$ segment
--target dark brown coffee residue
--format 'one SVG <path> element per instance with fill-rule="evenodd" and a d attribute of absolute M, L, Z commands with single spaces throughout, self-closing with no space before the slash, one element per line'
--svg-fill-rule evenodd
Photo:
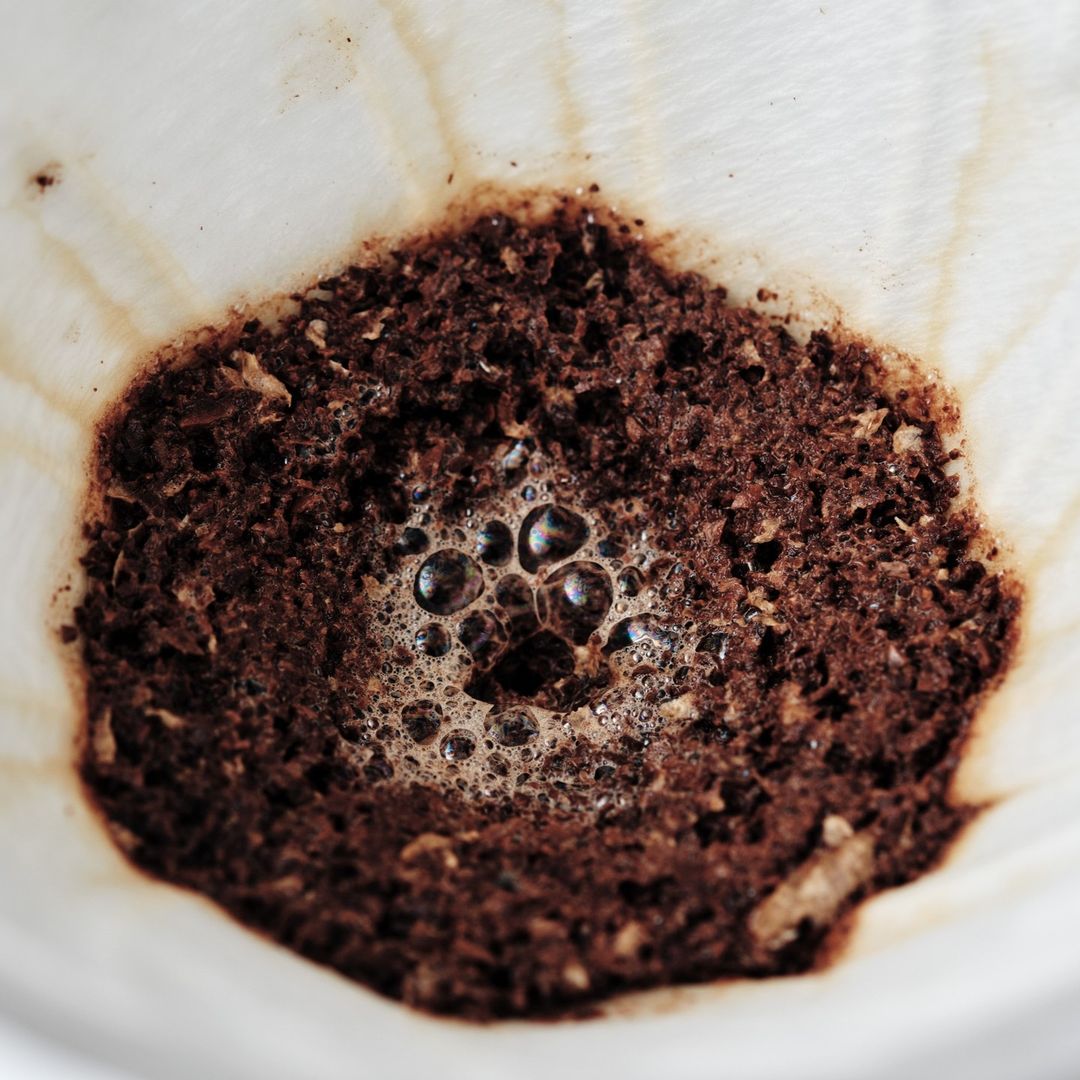
<path fill-rule="evenodd" d="M 43 194 L 46 190 L 59 182 L 61 171 L 60 165 L 54 162 L 50 162 L 31 176 L 29 183 L 36 189 L 36 194 Z"/>
<path fill-rule="evenodd" d="M 1020 596 L 958 492 L 940 436 L 956 417 L 924 382 L 900 391 L 873 349 L 817 331 L 804 345 L 764 315 L 727 305 L 724 290 L 659 265 L 629 226 L 568 202 L 539 225 L 498 213 L 324 281 L 298 299 L 300 312 L 273 328 L 255 321 L 138 380 L 99 434 L 85 563 L 89 589 L 76 617 L 86 670 L 88 721 L 81 773 L 122 849 L 145 871 L 206 894 L 244 923 L 382 993 L 431 1011 L 478 1019 L 571 1015 L 628 989 L 805 971 L 854 903 L 928 870 L 974 811 L 951 803 L 947 790 L 975 710 L 1009 662 Z"/>

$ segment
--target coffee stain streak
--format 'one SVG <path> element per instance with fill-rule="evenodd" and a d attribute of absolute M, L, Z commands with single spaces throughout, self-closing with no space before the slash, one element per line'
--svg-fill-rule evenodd
<path fill-rule="evenodd" d="M 1077 493 L 1065 504 L 1057 521 L 1051 528 L 1048 535 L 1029 551 L 1023 554 L 1022 558 L 1028 570 L 1040 563 L 1045 563 L 1058 554 L 1058 549 L 1068 541 L 1073 540 L 1077 528 L 1080 524 L 1080 493 Z"/>
<path fill-rule="evenodd" d="M 59 761 L 70 752 L 76 709 L 73 701 L 57 696 L 48 698 L 43 695 L 32 696 L 28 691 L 20 699 L 6 695 L 0 696 L 0 758 L 28 763 Z M 20 732 L 29 732 L 28 745 L 18 746 Z"/>
<path fill-rule="evenodd" d="M 978 193 L 986 187 L 991 165 L 990 154 L 993 138 L 999 127 L 998 120 L 1003 101 L 1001 84 L 996 72 L 994 51 L 988 39 L 984 39 L 981 51 L 981 67 L 984 79 L 985 96 L 979 111 L 976 145 L 960 162 L 956 188 L 952 203 L 952 226 L 939 259 L 938 281 L 928 318 L 924 354 L 932 365 L 941 365 L 943 358 L 943 349 L 958 288 L 961 258 L 975 236 L 974 223 Z"/>
<path fill-rule="evenodd" d="M 29 345 L 22 347 L 18 345 L 15 334 L 0 324 L 0 378 L 12 385 L 24 387 L 58 415 L 73 423 L 81 430 L 85 425 L 85 418 L 77 405 L 64 399 L 35 375 L 30 367 L 20 362 L 19 357 L 30 352 Z"/>
<path fill-rule="evenodd" d="M 343 11 L 324 0 L 315 0 L 316 9 L 329 30 L 340 38 L 342 34 L 336 29 L 335 22 L 345 29 L 345 42 L 338 42 L 338 47 L 350 49 L 352 71 L 349 86 L 362 104 L 368 107 L 364 115 L 373 118 L 383 142 L 396 166 L 403 189 L 397 205 L 405 204 L 411 217 L 422 218 L 427 216 L 431 207 L 429 188 L 424 184 L 406 143 L 399 133 L 404 126 L 393 104 L 393 97 L 373 74 L 370 65 L 364 62 L 362 44 L 367 36 L 366 29 L 354 29 Z M 365 219 L 360 226 L 370 229 L 370 221 Z"/>
<path fill-rule="evenodd" d="M 138 253 L 140 259 L 150 270 L 152 279 L 165 285 L 185 315 L 185 321 L 209 322 L 216 316 L 217 310 L 208 297 L 194 282 L 178 259 L 172 254 L 167 245 L 119 201 L 105 181 L 83 161 L 77 161 L 66 170 L 66 181 L 69 185 L 75 177 L 79 182 L 79 190 L 84 191 L 101 210 L 108 221 L 110 235 L 123 234 Z"/>
<path fill-rule="evenodd" d="M 1023 161 L 1023 143 L 1045 119 L 1023 112 L 1024 93 L 1012 77 L 1005 57 L 984 38 L 980 61 L 986 93 L 979 114 L 976 144 L 960 164 L 953 204 L 953 225 L 939 262 L 939 277 L 927 325 L 927 342 L 922 354 L 933 364 L 942 366 L 950 316 L 960 298 L 961 260 L 979 244 L 979 202 L 986 199 L 988 190 Z M 1015 721 L 1015 715 L 1001 710 L 1000 686 L 974 716 L 969 741 L 951 785 L 961 800 L 974 804 L 994 802 L 1039 785 L 1059 774 L 1057 769 L 1043 771 L 1021 783 L 1002 785 L 991 750 L 972 751 L 975 746 L 993 746 L 1002 727 Z M 1028 336 L 1036 330 L 1069 285 L 1080 259 L 1080 243 L 1064 244 L 1063 257 L 1049 282 L 1010 327 L 1000 344 L 975 357 L 975 370 L 968 376 L 953 379 L 960 400 L 970 402 L 1012 360 L 1011 370 L 1019 367 L 1018 350 Z M 1015 569 L 1029 578 L 1067 555 L 1069 545 L 1076 548 L 1080 511 L 1079 494 L 1065 503 L 1056 522 L 1039 531 L 1040 540 L 1015 545 Z M 1069 620 L 1052 627 L 1033 628 L 1033 597 L 1029 595 L 1021 616 L 1021 633 L 1007 679 L 1027 667 L 1033 652 L 1051 640 L 1076 631 L 1080 623 Z M 1032 536 L 1030 524 L 1017 534 Z M 1067 775 L 1072 765 L 1060 768 L 1060 775 Z M 949 861 L 962 839 L 945 856 Z"/>
<path fill-rule="evenodd" d="M 978 242 L 976 203 L 995 175 L 1004 175 L 1014 168 L 1020 158 L 1019 145 L 1026 130 L 1033 122 L 1042 123 L 1042 118 L 1033 118 L 1017 111 L 1016 101 L 1023 98 L 1010 80 L 1006 59 L 987 36 L 982 43 L 980 62 L 986 92 L 979 116 L 976 146 L 961 162 L 952 210 L 953 226 L 940 257 L 938 281 L 928 321 L 925 354 L 932 364 L 942 364 L 950 314 L 958 297 L 961 259 Z M 1080 243 L 1068 247 L 1061 271 L 1054 276 L 1059 284 L 1042 292 L 1033 307 L 1019 318 L 1003 344 L 981 357 L 976 373 L 954 381 L 963 398 L 977 393 L 1031 331 L 1064 288 L 1080 260 Z"/>
<path fill-rule="evenodd" d="M 425 97 L 432 112 L 433 124 L 448 159 L 446 171 L 467 184 L 475 176 L 475 171 L 469 163 L 468 150 L 457 128 L 444 87 L 439 57 L 425 36 L 406 0 L 372 0 L 387 15 L 393 33 L 414 64 L 423 84 Z"/>
<path fill-rule="evenodd" d="M 71 492 L 82 490 L 82 482 L 77 474 L 77 470 L 71 468 L 67 460 L 60 461 L 51 458 L 40 451 L 13 437 L 8 437 L 0 432 L 0 473 L 3 473 L 3 460 L 6 455 L 27 463 L 62 489 Z"/>
<path fill-rule="evenodd" d="M 0 710 L 6 709 L 24 711 L 53 711 L 58 708 L 70 708 L 72 704 L 72 696 L 54 687 L 50 693 L 17 685 L 0 678 Z"/>
<path fill-rule="evenodd" d="M 40 215 L 26 208 L 22 214 L 35 225 L 47 261 L 73 285 L 87 295 L 91 306 L 103 319 L 106 324 L 125 344 L 140 352 L 149 348 L 151 341 L 137 325 L 133 311 L 114 298 L 103 285 L 75 247 L 61 239 L 47 229 Z"/>
<path fill-rule="evenodd" d="M 0 774 L 9 773 L 9 779 L 21 782 L 30 781 L 51 786 L 59 779 L 64 781 L 65 791 L 70 792 L 70 785 L 67 781 L 67 775 L 71 769 L 71 762 L 58 754 L 51 754 L 40 758 L 30 759 L 6 753 L 0 751 Z"/>
<path fill-rule="evenodd" d="M 912 209 L 925 204 L 925 178 L 920 171 L 914 170 L 906 173 L 898 169 L 896 176 L 890 175 L 893 195 L 884 199 L 881 204 L 885 212 L 883 224 L 866 240 L 881 256 L 880 267 L 874 274 L 880 289 L 884 291 L 893 276 L 890 272 L 905 256 L 912 246 L 914 238 L 911 219 Z M 892 140 L 897 141 L 902 133 L 905 137 L 904 160 L 917 161 L 925 147 L 932 142 L 934 129 L 939 122 L 942 63 L 936 47 L 921 50 L 917 59 L 917 84 L 920 88 L 920 95 L 910 123 L 899 127 Z M 930 10 L 924 4 L 910 10 L 914 32 L 929 42 L 937 40 Z"/>
<path fill-rule="evenodd" d="M 571 78 L 573 59 L 566 0 L 549 0 L 550 6 L 554 12 L 556 23 L 553 37 L 554 53 L 549 65 L 556 96 L 559 103 L 557 127 L 567 147 L 567 152 L 572 162 L 577 165 L 585 160 L 585 118 L 579 102 L 573 92 Z"/>
<path fill-rule="evenodd" d="M 633 141 L 638 180 L 638 190 L 643 196 L 642 205 L 653 208 L 659 205 L 660 179 L 657 164 L 661 159 L 661 148 L 658 133 L 659 128 L 654 103 L 660 99 L 656 86 L 656 61 L 654 48 L 650 41 L 645 22 L 643 0 L 625 0 L 626 24 L 630 31 L 631 66 L 634 73 L 633 113 L 637 120 Z"/>
<path fill-rule="evenodd" d="M 1080 754 L 1072 757 L 1057 754 L 1052 763 L 1043 763 L 1034 768 L 1029 765 L 1023 779 L 1002 778 L 999 765 L 992 770 L 987 770 L 987 762 L 993 759 L 992 751 L 975 757 L 969 766 L 974 774 L 974 780 L 963 779 L 957 782 L 961 775 L 959 771 L 954 776 L 954 784 L 971 803 L 986 806 L 1000 805 L 1018 796 L 1067 780 L 1074 782 L 1080 767 Z M 995 715 L 993 719 L 1002 725 L 1016 722 L 1016 712 L 1010 716 Z M 965 833 L 961 833 L 954 843 L 960 852 Z M 950 847 L 945 856 L 951 861 L 954 849 Z M 965 759 L 973 744 L 969 743 L 964 752 Z M 962 759 L 960 768 L 965 767 Z M 983 735 L 976 733 L 981 740 Z"/>
<path fill-rule="evenodd" d="M 1074 619 L 1045 628 L 1040 628 L 1038 632 L 1030 634 L 1027 642 L 1033 647 L 1041 645 L 1062 637 L 1071 637 L 1075 635 L 1080 635 L 1080 619 Z"/>
<path fill-rule="evenodd" d="M 992 375 L 1004 364 L 1030 333 L 1036 329 L 1069 285 L 1080 263 L 1080 243 L 1075 243 L 1068 248 L 1061 270 L 1054 275 L 1055 283 L 1049 288 L 1040 291 L 1036 300 L 1017 321 L 1001 346 L 986 354 L 976 373 L 966 380 L 959 380 L 956 385 L 961 396 L 969 400 L 981 390 Z"/>

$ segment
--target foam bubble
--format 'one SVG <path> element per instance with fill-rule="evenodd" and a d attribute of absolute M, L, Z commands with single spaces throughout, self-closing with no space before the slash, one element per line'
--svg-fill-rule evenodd
<path fill-rule="evenodd" d="M 469 614 L 461 622 L 458 632 L 458 638 L 473 657 L 479 659 L 488 655 L 506 640 L 506 631 L 494 613 L 486 610 Z"/>
<path fill-rule="evenodd" d="M 442 738 L 439 745 L 439 751 L 443 758 L 450 762 L 458 762 L 470 758 L 476 750 L 476 740 L 470 732 L 463 729 L 454 729 Z"/>
<path fill-rule="evenodd" d="M 487 523 L 478 535 L 476 545 L 477 556 L 485 563 L 498 567 L 505 566 L 513 556 L 513 535 L 509 527 L 501 521 L 495 520 Z"/>
<path fill-rule="evenodd" d="M 519 747 L 535 739 L 540 733 L 540 727 L 533 713 L 525 708 L 514 708 L 504 711 L 491 713 L 485 720 L 485 729 L 494 741 L 504 747 Z"/>
<path fill-rule="evenodd" d="M 578 561 L 568 564 L 560 568 L 547 578 L 539 593 L 541 616 L 556 631 L 578 645 L 584 645 L 607 616 L 613 597 L 611 580 L 604 568 L 593 562 Z"/>
<path fill-rule="evenodd" d="M 626 798 L 610 788 L 627 754 L 620 740 L 630 735 L 642 747 L 654 742 L 666 723 L 659 706 L 682 693 L 680 678 L 694 662 L 713 665 L 723 654 L 701 655 L 724 628 L 676 624 L 672 618 L 672 561 L 653 549 L 642 526 L 648 510 L 635 500 L 596 511 L 574 500 L 575 477 L 553 474 L 541 447 L 525 439 L 494 448 L 494 467 L 507 483 L 444 515 L 439 488 L 426 476 L 402 476 L 403 487 L 412 494 L 409 518 L 399 528 L 386 578 L 370 595 L 372 625 L 378 625 L 384 661 L 370 683 L 364 723 L 347 727 L 348 744 L 365 776 L 393 777 L 395 782 L 451 787 L 478 799 L 525 795 L 551 805 L 597 813 L 599 783 L 608 788 L 606 807 Z M 528 505 L 520 486 L 525 475 L 542 505 Z M 412 663 L 394 660 L 398 645 L 407 648 Z"/>
<path fill-rule="evenodd" d="M 428 623 L 418 629 L 413 640 L 417 651 L 430 656 L 441 657 L 446 655 L 451 647 L 450 635 L 444 627 L 437 623 Z"/>
<path fill-rule="evenodd" d="M 645 584 L 644 576 L 636 566 L 628 566 L 621 570 L 616 579 L 620 594 L 627 597 L 636 597 L 644 590 Z"/>
<path fill-rule="evenodd" d="M 520 529 L 518 545 L 519 561 L 524 569 L 534 573 L 543 566 L 559 561 L 573 554 L 582 546 L 589 533 L 587 523 L 579 514 L 555 504 L 547 504 L 536 508 L 526 515 Z"/>
<path fill-rule="evenodd" d="M 395 552 L 399 555 L 414 555 L 427 550 L 430 545 L 429 537 L 422 529 L 410 526 L 405 528 L 400 536 L 393 545 Z"/>
<path fill-rule="evenodd" d="M 417 573 L 414 588 L 414 594 L 417 601 L 424 610 L 432 614 L 447 615 L 465 608 L 478 598 L 483 590 L 483 580 L 481 572 L 475 561 L 461 551 L 448 548 L 433 553 L 422 565 Z M 461 530 L 456 530 L 463 537 Z"/>
<path fill-rule="evenodd" d="M 443 710 L 439 704 L 431 700 L 423 700 L 407 704 L 402 710 L 402 722 L 405 729 L 414 742 L 423 743 L 430 741 L 436 733 L 442 722 Z"/>
<path fill-rule="evenodd" d="M 497 603 L 505 614 L 515 632 L 519 634 L 531 632 L 538 624 L 533 588 L 526 578 L 517 574 L 508 574 L 499 580 L 495 592 Z"/>

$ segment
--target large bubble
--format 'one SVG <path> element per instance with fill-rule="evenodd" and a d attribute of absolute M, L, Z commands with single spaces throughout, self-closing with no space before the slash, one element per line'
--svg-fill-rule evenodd
<path fill-rule="evenodd" d="M 506 631 L 492 611 L 483 610 L 467 615 L 461 622 L 458 633 L 459 639 L 472 656 L 477 659 L 482 659 L 494 652 L 506 641 Z"/>
<path fill-rule="evenodd" d="M 403 726 L 410 737 L 417 743 L 425 743 L 431 740 L 441 724 L 443 712 L 442 706 L 431 700 L 420 700 L 404 706 L 401 713 Z"/>
<path fill-rule="evenodd" d="M 439 750 L 443 758 L 449 762 L 459 762 L 471 757 L 476 748 L 476 741 L 472 734 L 462 729 L 454 729 L 441 740 Z"/>
<path fill-rule="evenodd" d="M 485 729 L 488 735 L 502 747 L 517 747 L 522 746 L 536 738 L 540 730 L 538 723 L 531 712 L 527 709 L 518 707 L 491 713 L 485 720 Z"/>
<path fill-rule="evenodd" d="M 543 566 L 567 557 L 579 549 L 588 537 L 588 526 L 582 517 L 571 511 L 553 504 L 535 507 L 525 518 L 519 534 L 518 547 L 519 562 L 526 571 L 535 572 Z"/>
<path fill-rule="evenodd" d="M 482 561 L 493 566 L 504 566 L 509 562 L 513 554 L 513 535 L 509 527 L 501 521 L 489 521 L 478 534 L 476 545 L 477 554 Z"/>
<path fill-rule="evenodd" d="M 429 556 L 420 567 L 415 580 L 414 595 L 417 602 L 423 609 L 433 614 L 448 615 L 463 609 L 477 599 L 484 587 L 481 569 L 473 559 L 463 553 L 453 549 L 442 549 Z"/>
<path fill-rule="evenodd" d="M 546 580 L 539 594 L 542 616 L 554 630 L 577 644 L 584 644 L 605 619 L 612 603 L 613 591 L 609 576 L 601 566 L 593 562 L 577 561 L 560 568 Z"/>
<path fill-rule="evenodd" d="M 415 635 L 415 647 L 417 651 L 425 655 L 439 657 L 446 655 L 449 651 L 451 646 L 450 636 L 444 627 L 437 623 L 428 623 L 420 628 Z"/>

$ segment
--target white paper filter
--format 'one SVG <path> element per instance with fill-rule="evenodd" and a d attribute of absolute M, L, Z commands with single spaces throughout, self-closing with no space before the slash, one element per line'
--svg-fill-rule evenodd
<path fill-rule="evenodd" d="M 809 1078 L 1065 1076 L 1080 1063 L 1080 493 L 1080 10 L 1074 2 L 928 3 L 507 0 L 136 3 L 132 0 L 6 0 L 0 44 L 0 970 L 0 1009 L 82 1052 L 152 1077 L 545 1078 Z M 834 317 L 937 368 L 962 400 L 969 460 L 983 506 L 1029 585 L 1021 660 L 985 713 L 957 784 L 961 798 L 996 801 L 936 873 L 866 904 L 844 959 L 824 975 L 642 995 L 591 1023 L 477 1027 L 422 1017 L 266 943 L 225 918 L 204 899 L 135 875 L 80 799 L 71 766 L 78 700 L 48 621 L 52 596 L 72 553 L 92 423 L 150 351 L 188 330 L 345 263 L 362 240 L 418 229 L 467 192 L 592 183 L 611 204 L 677 237 L 671 249 L 748 299 L 763 285 L 812 320 Z"/>

